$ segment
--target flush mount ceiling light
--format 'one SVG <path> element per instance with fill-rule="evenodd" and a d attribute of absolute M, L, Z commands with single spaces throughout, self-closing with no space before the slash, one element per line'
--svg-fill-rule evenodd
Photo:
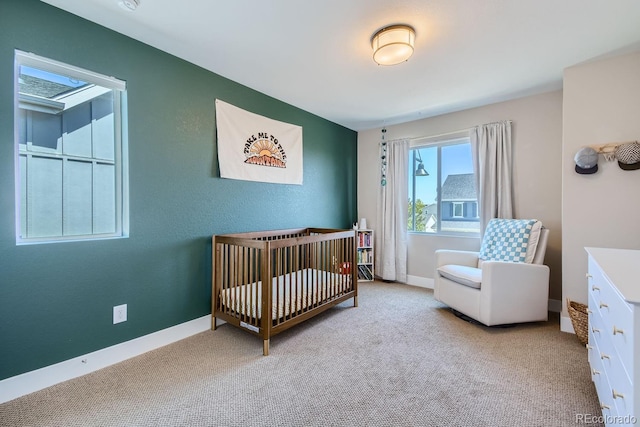
<path fill-rule="evenodd" d="M 139 6 L 140 2 L 140 0 L 120 0 L 118 3 L 120 7 L 128 11 L 134 11 Z"/>
<path fill-rule="evenodd" d="M 371 40 L 371 44 L 373 49 L 373 60 L 380 65 L 395 65 L 408 60 L 414 52 L 415 30 L 411 27 L 407 25 L 393 25 L 388 27 L 383 28 L 374 34 Z"/>

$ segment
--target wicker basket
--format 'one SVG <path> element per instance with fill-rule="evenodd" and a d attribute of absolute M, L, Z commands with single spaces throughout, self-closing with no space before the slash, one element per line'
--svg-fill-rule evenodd
<path fill-rule="evenodd" d="M 587 344 L 588 340 L 588 316 L 587 305 L 573 301 L 567 298 L 567 306 L 570 318 L 572 322 L 573 327 L 577 337 L 582 344 Z"/>

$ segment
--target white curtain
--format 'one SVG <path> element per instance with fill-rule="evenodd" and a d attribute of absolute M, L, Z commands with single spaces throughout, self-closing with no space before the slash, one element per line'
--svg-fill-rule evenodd
<path fill-rule="evenodd" d="M 501 121 L 477 126 L 471 129 L 470 135 L 479 209 L 480 231 L 482 235 L 490 218 L 513 218 L 512 161 L 511 132 L 511 121 Z"/>
<path fill-rule="evenodd" d="M 404 140 L 387 142 L 386 159 L 387 163 L 386 172 L 386 185 L 380 185 L 380 190 L 378 194 L 378 200 L 377 219 L 375 235 L 375 248 L 376 275 L 383 279 L 406 283 L 407 279 L 407 230 L 408 208 L 408 174 L 409 140 Z"/>

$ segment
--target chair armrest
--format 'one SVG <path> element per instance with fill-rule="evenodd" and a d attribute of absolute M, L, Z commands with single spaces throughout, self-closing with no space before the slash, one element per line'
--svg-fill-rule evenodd
<path fill-rule="evenodd" d="M 481 316 L 488 316 L 490 324 L 510 323 L 513 319 L 517 319 L 525 312 L 530 311 L 532 316 L 542 318 L 546 316 L 548 304 L 549 274 L 549 267 L 545 265 L 494 261 L 485 261 L 482 266 L 482 288 L 480 298 L 480 308 Z"/>
<path fill-rule="evenodd" d="M 491 293 L 497 293 L 503 296 L 505 291 L 512 289 L 518 290 L 528 288 L 532 286 L 544 286 L 548 288 L 549 271 L 549 267 L 545 265 L 496 261 L 485 261 L 482 265 L 482 290 Z"/>
<path fill-rule="evenodd" d="M 462 265 L 477 268 L 478 266 L 479 252 L 470 251 L 448 250 L 441 249 L 435 251 L 436 268 L 445 265 Z"/>

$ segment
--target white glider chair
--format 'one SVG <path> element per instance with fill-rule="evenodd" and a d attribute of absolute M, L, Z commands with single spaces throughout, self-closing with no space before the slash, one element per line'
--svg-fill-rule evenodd
<path fill-rule="evenodd" d="M 548 315 L 549 267 L 543 264 L 548 238 L 548 232 L 538 220 L 518 220 L 492 219 L 487 226 L 481 247 L 480 252 L 445 250 L 436 250 L 436 269 L 434 277 L 434 297 L 454 310 L 488 326 L 540 321 L 547 321 Z"/>

